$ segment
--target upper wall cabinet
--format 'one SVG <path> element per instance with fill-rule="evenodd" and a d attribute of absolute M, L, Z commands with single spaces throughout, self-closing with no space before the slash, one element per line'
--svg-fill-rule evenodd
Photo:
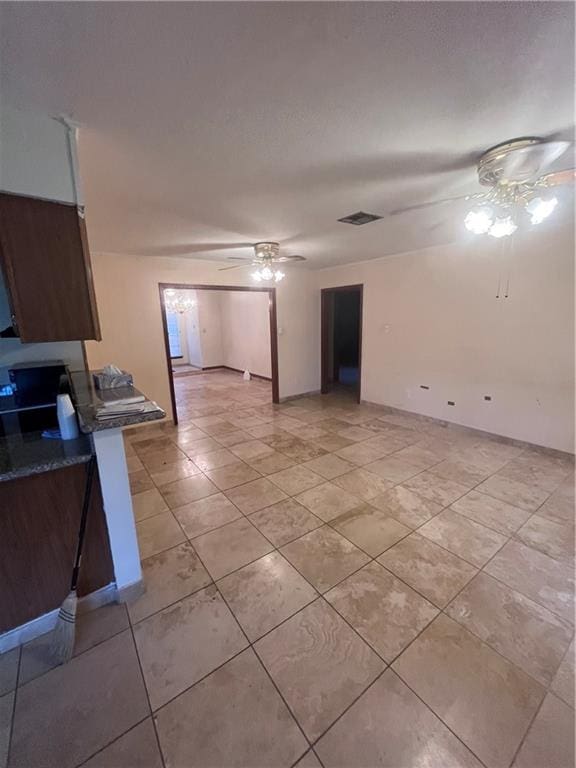
<path fill-rule="evenodd" d="M 15 329 L 23 342 L 36 342 L 78 340 L 101 340 L 84 220 L 76 205 L 5 193 L 0 193 L 0 265 L 3 269 Z"/>

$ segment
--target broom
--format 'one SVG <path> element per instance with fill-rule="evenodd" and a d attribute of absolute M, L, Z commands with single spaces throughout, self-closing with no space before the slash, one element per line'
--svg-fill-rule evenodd
<path fill-rule="evenodd" d="M 93 479 L 96 463 L 95 457 L 93 455 L 88 463 L 87 473 L 75 560 L 72 574 L 70 591 L 60 608 L 51 642 L 51 655 L 57 663 L 62 664 L 70 660 L 73 656 L 75 637 L 75 624 L 78 600 L 77 589 L 84 540 Z"/>

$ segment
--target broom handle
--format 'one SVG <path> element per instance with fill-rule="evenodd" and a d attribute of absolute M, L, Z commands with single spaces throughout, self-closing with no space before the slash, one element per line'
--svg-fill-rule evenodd
<path fill-rule="evenodd" d="M 84 540 L 86 528 L 88 512 L 90 504 L 92 483 L 97 461 L 93 455 L 88 462 L 87 473 L 83 502 L 76 554 L 75 562 L 71 582 L 71 592 L 76 590 L 78 581 Z"/>

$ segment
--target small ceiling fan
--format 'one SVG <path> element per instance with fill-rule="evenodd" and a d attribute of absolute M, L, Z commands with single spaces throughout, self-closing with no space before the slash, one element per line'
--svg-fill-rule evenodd
<path fill-rule="evenodd" d="M 511 213 L 519 209 L 528 213 L 531 224 L 538 224 L 550 215 L 558 203 L 556 198 L 546 194 L 545 190 L 574 183 L 576 179 L 576 169 L 572 168 L 544 173 L 571 147 L 571 142 L 555 140 L 551 138 L 523 137 L 501 143 L 481 154 L 476 163 L 479 183 L 489 189 L 477 193 L 422 203 L 392 210 L 389 215 L 394 215 L 464 200 L 474 200 L 477 204 L 467 215 L 464 222 L 467 229 L 476 234 L 489 234 L 495 237 L 511 235 L 518 227 Z"/>
<path fill-rule="evenodd" d="M 248 262 L 248 263 L 237 264 L 227 267 L 220 268 L 219 271 L 225 271 L 247 266 L 254 266 L 258 268 L 252 273 L 252 277 L 258 282 L 268 282 L 272 281 L 277 282 L 281 281 L 285 276 L 283 272 L 274 268 L 274 265 L 280 263 L 291 263 L 305 261 L 305 257 L 298 255 L 280 255 L 280 245 L 276 242 L 258 242 L 253 245 L 254 251 L 254 255 L 252 259 L 241 257 L 228 257 L 229 260 Z"/>

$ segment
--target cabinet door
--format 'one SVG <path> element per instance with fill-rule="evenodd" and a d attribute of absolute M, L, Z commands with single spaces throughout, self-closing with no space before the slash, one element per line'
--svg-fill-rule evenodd
<path fill-rule="evenodd" d="M 12 309 L 20 338 L 25 342 L 101 339 L 84 220 L 74 205 L 0 193 L 0 258 L 5 276 Z"/>

